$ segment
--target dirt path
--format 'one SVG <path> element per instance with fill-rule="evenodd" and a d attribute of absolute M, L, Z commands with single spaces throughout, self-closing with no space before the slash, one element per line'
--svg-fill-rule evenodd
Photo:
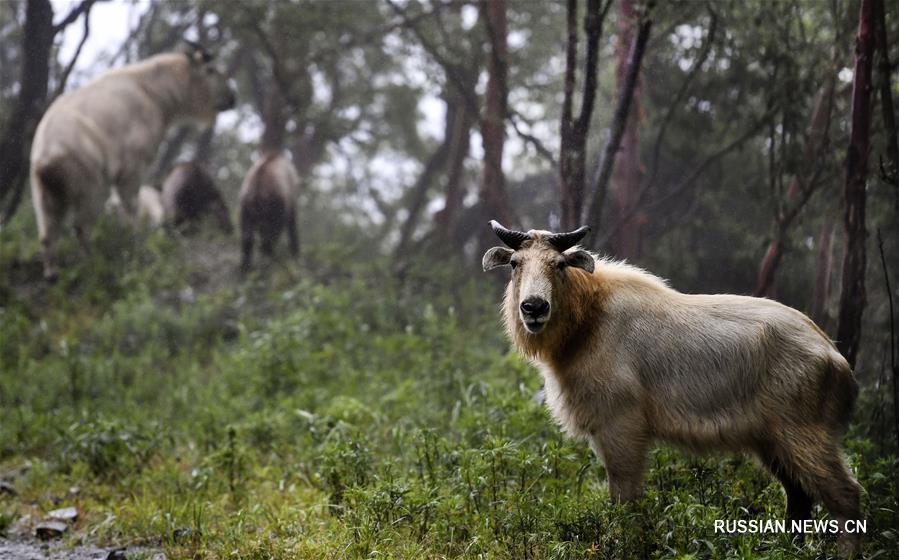
<path fill-rule="evenodd" d="M 99 548 L 91 546 L 82 546 L 68 547 L 58 542 L 45 542 L 34 540 L 20 540 L 12 541 L 0 537 L 0 560 L 105 560 L 115 548 Z M 113 556 L 113 558 L 125 558 L 129 560 L 165 560 L 165 554 L 137 548 L 130 548 L 124 552 L 124 556 Z"/>

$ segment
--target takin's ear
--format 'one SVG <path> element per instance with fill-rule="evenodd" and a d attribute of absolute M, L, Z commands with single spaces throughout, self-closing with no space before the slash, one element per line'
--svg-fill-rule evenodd
<path fill-rule="evenodd" d="M 584 250 L 577 250 L 569 253 L 564 253 L 566 264 L 569 266 L 582 269 L 589 273 L 593 272 L 595 268 L 595 260 L 592 254 Z"/>
<path fill-rule="evenodd" d="M 484 254 L 482 261 L 483 270 L 486 271 L 502 266 L 509 265 L 511 257 L 514 251 L 505 247 L 493 247 Z"/>

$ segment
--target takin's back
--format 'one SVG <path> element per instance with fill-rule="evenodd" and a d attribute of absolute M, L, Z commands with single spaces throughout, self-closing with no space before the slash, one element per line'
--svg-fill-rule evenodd
<path fill-rule="evenodd" d="M 149 160 L 153 156 L 167 124 L 174 112 L 180 93 L 175 83 L 167 84 L 167 74 L 153 69 L 168 67 L 175 73 L 187 71 L 188 60 L 181 54 L 163 54 L 131 66 L 107 72 L 81 88 L 64 94 L 55 100 L 44 115 L 36 132 L 31 158 L 32 165 L 39 166 L 61 157 L 82 159 L 82 164 L 102 171 L 107 180 L 115 180 L 121 173 L 128 173 L 129 162 Z M 149 87 L 147 73 L 151 73 L 156 82 Z M 128 158 L 116 157 L 115 154 L 127 154 Z"/>
<path fill-rule="evenodd" d="M 720 445 L 741 447 L 744 437 L 774 423 L 818 421 L 836 432 L 845 428 L 857 390 L 849 366 L 823 332 L 804 314 L 771 300 L 735 295 L 688 295 L 666 287 L 663 282 L 634 268 L 625 272 L 618 264 L 599 263 L 594 274 L 599 279 L 607 273 L 612 287 L 607 298 L 601 345 L 615 344 L 618 365 L 636 378 L 647 414 L 659 435 L 689 445 Z"/>

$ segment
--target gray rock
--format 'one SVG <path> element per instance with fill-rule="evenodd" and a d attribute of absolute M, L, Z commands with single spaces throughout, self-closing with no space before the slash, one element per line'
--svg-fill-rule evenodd
<path fill-rule="evenodd" d="M 73 522 L 77 520 L 78 516 L 78 510 L 74 507 L 68 507 L 64 508 L 58 509 L 49 512 L 47 515 L 50 519 L 55 520 L 69 522 Z"/>

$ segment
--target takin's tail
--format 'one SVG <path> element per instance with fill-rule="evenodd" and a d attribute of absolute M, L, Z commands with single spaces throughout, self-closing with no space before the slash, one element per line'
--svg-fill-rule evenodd
<path fill-rule="evenodd" d="M 859 391 L 859 387 L 854 374 L 847 361 L 841 355 L 837 354 L 829 360 L 828 370 L 823 377 L 828 389 L 822 392 L 825 400 L 822 404 L 822 410 L 826 417 L 826 422 L 840 433 L 844 433 L 851 421 Z"/>
<path fill-rule="evenodd" d="M 51 163 L 52 164 L 42 165 L 37 169 L 35 174 L 43 187 L 44 191 L 55 198 L 60 199 L 64 198 L 66 190 L 66 176 L 64 171 L 59 165 Z"/>

